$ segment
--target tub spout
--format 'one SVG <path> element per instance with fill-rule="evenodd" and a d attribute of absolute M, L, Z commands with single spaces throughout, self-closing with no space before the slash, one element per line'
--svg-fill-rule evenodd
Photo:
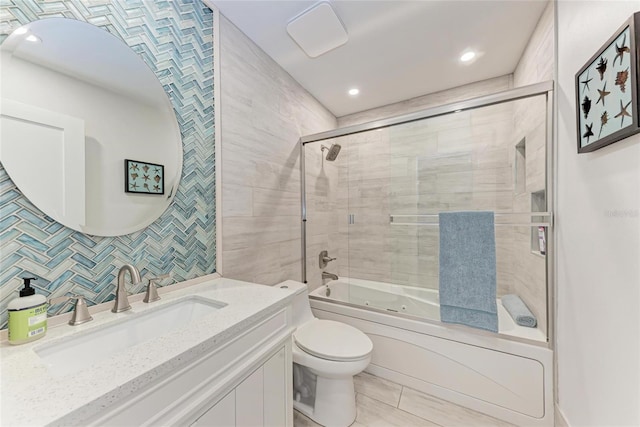
<path fill-rule="evenodd" d="M 331 273 L 325 272 L 323 270 L 322 275 L 322 279 L 326 279 L 337 280 L 340 278 L 336 275 Z"/>

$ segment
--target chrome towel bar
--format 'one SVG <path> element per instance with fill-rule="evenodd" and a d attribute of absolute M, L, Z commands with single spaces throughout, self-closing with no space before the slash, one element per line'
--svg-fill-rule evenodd
<path fill-rule="evenodd" d="M 518 212 L 506 213 L 495 213 L 496 222 L 495 226 L 528 226 L 535 227 L 540 226 L 549 227 L 553 226 L 553 212 Z M 438 214 L 391 214 L 389 220 L 391 225 L 397 225 L 434 226 L 438 226 Z M 524 217 L 528 217 L 529 222 L 523 221 Z M 411 218 L 415 218 L 415 221 L 406 221 Z M 532 217 L 536 217 L 535 221 L 531 221 Z M 517 222 L 509 222 L 509 220 L 517 220 Z"/>

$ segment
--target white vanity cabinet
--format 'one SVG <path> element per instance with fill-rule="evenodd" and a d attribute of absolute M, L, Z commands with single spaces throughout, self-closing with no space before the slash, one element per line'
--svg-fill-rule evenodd
<path fill-rule="evenodd" d="M 261 285 L 210 275 L 179 283 L 161 293 L 162 299 L 152 304 L 131 300 L 131 310 L 113 315 L 111 302 L 94 307 L 92 322 L 78 326 L 67 325 L 69 315 L 52 319 L 47 335 L 40 340 L 15 347 L 0 341 L 0 425 L 15 426 L 19 425 L 61 427 L 86 426 L 264 426 L 293 427 L 292 346 L 292 303 L 295 293 L 292 289 Z M 34 406 L 33 390 L 38 390 L 46 383 L 46 392 L 40 393 Z"/>
<path fill-rule="evenodd" d="M 270 357 L 266 363 L 254 371 L 233 390 L 226 395 L 195 422 L 192 426 L 202 427 L 255 426 L 272 426 L 277 427 L 289 425 L 287 411 L 287 386 L 286 382 L 287 362 L 287 348 L 281 348 L 277 353 Z"/>
<path fill-rule="evenodd" d="M 292 384 L 291 327 L 286 308 L 273 314 L 196 359 L 192 360 L 154 381 L 139 391 L 119 400 L 98 415 L 84 420 L 83 425 L 188 426 L 208 427 L 237 426 L 245 427 L 260 426 L 293 427 Z"/>

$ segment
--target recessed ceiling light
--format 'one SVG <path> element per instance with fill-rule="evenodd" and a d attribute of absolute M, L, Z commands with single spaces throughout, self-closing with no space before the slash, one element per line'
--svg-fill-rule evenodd
<path fill-rule="evenodd" d="M 20 35 L 24 34 L 28 32 L 28 29 L 25 27 L 20 27 L 14 31 L 14 34 L 19 35 Z"/>
<path fill-rule="evenodd" d="M 476 54 L 474 51 L 468 51 L 461 56 L 460 59 L 463 62 L 467 62 L 475 58 Z"/>
<path fill-rule="evenodd" d="M 349 95 L 354 96 L 358 95 L 360 91 L 356 88 L 353 88 L 348 91 L 348 93 Z"/>
<path fill-rule="evenodd" d="M 29 41 L 30 42 L 41 42 L 41 39 L 36 36 L 32 34 L 32 35 L 27 36 L 25 40 Z"/>

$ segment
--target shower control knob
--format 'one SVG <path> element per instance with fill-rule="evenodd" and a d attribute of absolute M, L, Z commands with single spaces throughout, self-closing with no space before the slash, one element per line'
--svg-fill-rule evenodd
<path fill-rule="evenodd" d="M 326 267 L 327 266 L 329 262 L 336 260 L 336 258 L 332 258 L 328 256 L 328 251 L 324 250 L 320 252 L 319 257 L 319 266 L 321 269 Z"/>

